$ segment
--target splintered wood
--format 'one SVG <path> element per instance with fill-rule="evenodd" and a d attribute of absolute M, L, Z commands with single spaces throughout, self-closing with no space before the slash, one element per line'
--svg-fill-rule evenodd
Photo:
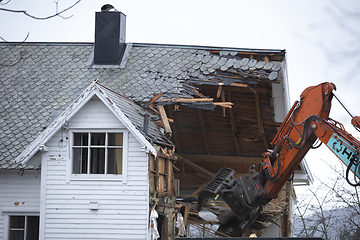
<path fill-rule="evenodd" d="M 156 194 L 158 196 L 165 194 L 169 196 L 175 196 L 175 190 L 173 172 L 173 162 L 174 156 L 166 156 L 175 150 L 171 149 L 164 148 L 166 149 L 162 149 L 162 152 L 158 151 L 158 157 L 156 158 L 152 155 L 149 156 L 149 188 L 150 194 Z"/>
<path fill-rule="evenodd" d="M 271 223 L 276 223 L 278 219 L 280 219 L 284 214 L 286 203 L 284 202 L 280 202 L 276 204 L 274 204 L 270 202 L 265 206 L 264 206 L 262 211 L 260 215 L 254 223 L 252 224 L 251 229 L 256 230 L 261 230 L 266 228 L 270 226 Z"/>

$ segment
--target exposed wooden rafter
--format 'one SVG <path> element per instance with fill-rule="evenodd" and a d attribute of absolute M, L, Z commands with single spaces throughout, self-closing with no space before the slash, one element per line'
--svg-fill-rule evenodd
<path fill-rule="evenodd" d="M 203 113 L 201 109 L 198 109 L 198 114 L 199 122 L 202 132 L 203 138 L 205 145 L 207 154 L 210 155 L 211 155 L 211 150 L 208 138 L 206 129 L 204 120 Z"/>
<path fill-rule="evenodd" d="M 221 92 L 221 95 L 222 103 L 225 103 L 225 89 L 223 88 Z M 226 110 L 225 106 L 222 106 L 223 110 L 223 116 L 224 118 L 226 114 Z"/>
<path fill-rule="evenodd" d="M 263 121 L 261 116 L 261 112 L 260 103 L 259 94 L 256 92 L 257 91 L 249 86 L 248 87 L 249 89 L 254 92 L 255 98 L 256 108 L 258 124 L 258 135 L 263 138 L 262 139 L 266 150 L 267 149 L 269 148 L 269 144 L 267 140 L 264 128 Z"/>
<path fill-rule="evenodd" d="M 270 61 L 269 62 L 269 57 L 268 56 L 264 56 L 265 63 L 269 63 Z"/>
<path fill-rule="evenodd" d="M 218 83 L 218 85 L 217 96 L 215 97 L 219 98 L 221 95 L 222 90 L 224 83 Z"/>
<path fill-rule="evenodd" d="M 171 122 L 173 137 L 174 141 L 175 141 L 174 143 L 176 147 L 176 151 L 177 153 L 181 153 L 182 147 L 181 149 L 181 144 L 178 133 L 177 126 L 175 121 Z M 172 105 L 168 105 L 168 114 L 171 119 L 174 119 L 174 113 L 172 107 Z"/>
<path fill-rule="evenodd" d="M 238 139 L 238 131 L 235 116 L 234 110 L 232 107 L 230 110 L 230 119 L 231 123 L 232 133 L 234 139 L 234 143 L 237 151 L 238 156 L 240 156 L 242 155 L 240 145 Z M 230 102 L 232 101 L 231 92 L 232 91 L 228 90 L 228 101 Z"/>
<path fill-rule="evenodd" d="M 209 171 L 198 165 L 183 157 L 177 154 L 175 154 L 178 158 L 179 159 L 184 162 L 185 165 L 187 165 L 192 168 L 198 171 L 198 172 L 203 174 L 211 178 L 212 178 L 216 175 L 213 173 L 212 173 Z"/>

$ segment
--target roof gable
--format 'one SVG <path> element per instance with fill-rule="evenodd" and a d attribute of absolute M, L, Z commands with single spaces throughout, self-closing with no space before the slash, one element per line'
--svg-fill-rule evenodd
<path fill-rule="evenodd" d="M 157 156 L 157 151 L 146 138 L 143 134 L 145 133 L 139 131 L 139 120 L 141 117 L 138 107 L 135 103 L 128 99 L 94 82 L 82 92 L 78 98 L 71 104 L 52 122 L 49 125 L 14 161 L 21 164 L 26 164 L 40 149 L 60 128 L 65 126 L 66 122 L 74 116 L 90 99 L 96 95 L 111 111 L 137 139 L 140 143 L 148 149 L 153 155 Z M 153 126 L 156 125 L 152 121 L 150 134 L 154 135 L 160 130 Z M 125 111 L 128 116 L 127 117 L 123 111 Z"/>

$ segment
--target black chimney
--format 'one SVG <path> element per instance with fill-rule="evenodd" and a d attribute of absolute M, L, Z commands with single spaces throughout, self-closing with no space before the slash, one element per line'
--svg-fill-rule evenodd
<path fill-rule="evenodd" d="M 102 7 L 102 12 L 96 12 L 95 21 L 95 34 L 94 57 L 94 64 L 103 65 L 115 65 L 120 64 L 125 48 L 126 21 L 126 17 L 123 13 L 118 11 L 114 9 L 111 5 L 107 4 Z"/>

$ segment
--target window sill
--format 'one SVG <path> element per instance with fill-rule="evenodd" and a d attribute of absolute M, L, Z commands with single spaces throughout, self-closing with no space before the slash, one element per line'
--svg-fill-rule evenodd
<path fill-rule="evenodd" d="M 70 177 L 70 181 L 123 181 L 123 175 L 111 174 L 71 174 Z"/>

